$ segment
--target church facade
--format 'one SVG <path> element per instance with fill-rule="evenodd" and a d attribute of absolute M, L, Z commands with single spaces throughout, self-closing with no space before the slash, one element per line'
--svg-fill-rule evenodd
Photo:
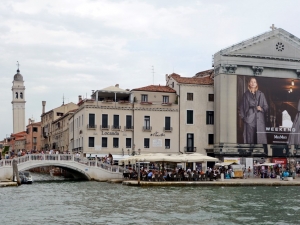
<path fill-rule="evenodd" d="M 288 32 L 280 28 L 276 29 L 272 30 L 221 50 L 214 55 L 214 93 L 215 97 L 214 108 L 215 113 L 214 138 L 214 155 L 221 157 L 231 156 L 244 157 L 279 157 L 295 156 L 299 155 L 300 139 L 300 133 L 298 127 L 300 123 L 299 113 L 300 109 L 300 39 Z"/>

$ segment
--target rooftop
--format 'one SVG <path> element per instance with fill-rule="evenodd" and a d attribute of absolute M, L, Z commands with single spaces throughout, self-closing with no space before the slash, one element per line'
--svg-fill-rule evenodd
<path fill-rule="evenodd" d="M 139 88 L 132 89 L 132 91 L 141 91 L 156 92 L 164 92 L 173 93 L 177 92 L 173 89 L 167 86 L 154 85 L 150 85 L 148 86 L 147 86 Z"/>
<path fill-rule="evenodd" d="M 208 70 L 201 72 L 197 73 L 194 77 L 181 77 L 179 74 L 173 73 L 168 76 L 171 77 L 180 84 L 191 84 L 208 85 L 212 85 L 214 84 L 214 80 L 212 79 L 213 75 L 213 70 Z"/>

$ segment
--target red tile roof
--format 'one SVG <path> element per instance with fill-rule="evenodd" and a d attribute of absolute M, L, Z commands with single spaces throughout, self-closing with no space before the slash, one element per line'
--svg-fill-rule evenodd
<path fill-rule="evenodd" d="M 173 73 L 168 76 L 171 77 L 176 81 L 179 83 L 184 84 L 191 84 L 208 85 L 212 85 L 214 84 L 214 80 L 212 79 L 213 75 L 213 70 L 209 70 L 201 72 L 197 73 L 194 77 L 181 77 L 180 75 Z"/>
<path fill-rule="evenodd" d="M 138 88 L 132 89 L 132 91 L 141 91 L 156 92 L 162 92 L 175 93 L 177 92 L 173 89 L 167 86 L 153 85 L 149 85 L 149 86 Z"/>
<path fill-rule="evenodd" d="M 197 73 L 194 77 L 196 78 L 197 77 L 204 77 L 208 76 L 213 77 L 214 75 L 214 70 L 213 69 L 209 69 L 209 70 L 202 71 Z"/>

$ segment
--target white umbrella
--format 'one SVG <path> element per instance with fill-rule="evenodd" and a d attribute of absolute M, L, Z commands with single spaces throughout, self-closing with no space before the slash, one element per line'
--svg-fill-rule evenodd
<path fill-rule="evenodd" d="M 181 161 L 176 161 L 179 162 L 203 162 L 212 161 L 216 162 L 220 160 L 219 159 L 212 157 L 208 156 L 198 153 L 193 153 L 191 154 L 185 154 L 179 155 L 177 158 Z"/>

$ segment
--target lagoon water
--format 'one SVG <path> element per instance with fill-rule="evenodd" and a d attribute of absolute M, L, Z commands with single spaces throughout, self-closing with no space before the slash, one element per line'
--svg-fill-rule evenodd
<path fill-rule="evenodd" d="M 145 188 L 124 186 L 120 184 L 114 184 L 98 182 L 76 181 L 67 181 L 60 179 L 53 180 L 46 176 L 34 174 L 35 182 L 31 185 L 22 185 L 18 187 L 8 187 L 0 189 L 1 214 L 0 225 L 33 224 L 61 224 L 65 225 L 90 224 L 206 224 L 300 224 L 300 187 L 171 187 L 149 187 Z"/>

